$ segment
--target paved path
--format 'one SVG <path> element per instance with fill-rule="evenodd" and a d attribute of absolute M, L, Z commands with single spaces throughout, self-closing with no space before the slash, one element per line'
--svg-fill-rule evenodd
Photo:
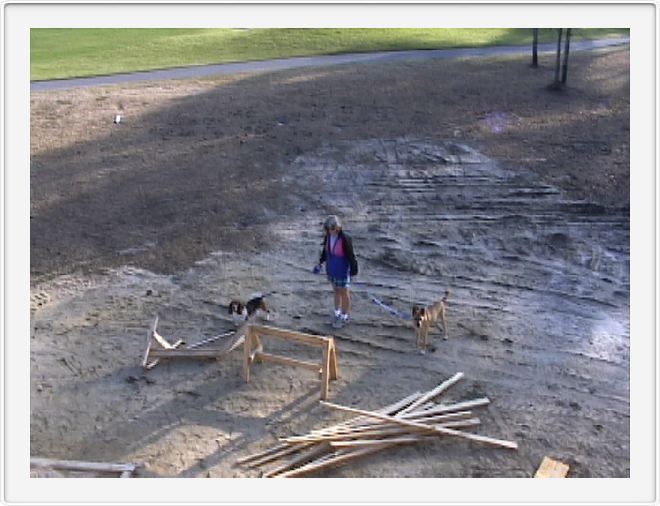
<path fill-rule="evenodd" d="M 49 90 L 157 80 L 179 79 L 248 72 L 265 72 L 297 68 L 354 63 L 368 63 L 403 60 L 413 60 L 518 54 L 531 53 L 531 44 L 522 46 L 500 46 L 480 48 L 396 51 L 369 53 L 356 53 L 292 58 L 236 63 L 194 66 L 153 71 L 139 72 L 87 78 L 31 82 L 31 92 Z M 570 51 L 595 49 L 629 44 L 629 37 L 571 42 Z M 539 53 L 556 51 L 556 43 L 538 45 Z"/>

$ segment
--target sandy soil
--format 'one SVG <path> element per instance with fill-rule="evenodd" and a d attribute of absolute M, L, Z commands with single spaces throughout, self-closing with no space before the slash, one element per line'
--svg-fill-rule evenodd
<path fill-rule="evenodd" d="M 234 328 L 224 309 L 229 299 L 265 291 L 276 314 L 273 324 L 285 328 L 336 336 L 340 374 L 329 390 L 333 402 L 374 410 L 419 390 L 430 389 L 460 370 L 466 377 L 446 394 L 447 401 L 486 396 L 492 400 L 475 432 L 519 443 L 517 452 L 449 439 L 395 449 L 316 475 L 338 477 L 530 477 L 546 454 L 571 465 L 571 477 L 629 477 L 629 51 L 623 49 L 572 54 L 568 89 L 560 93 L 546 89 L 553 76 L 550 58 L 536 70 L 518 58 L 355 65 L 213 79 L 161 82 L 31 94 L 31 455 L 73 460 L 144 463 L 139 476 L 194 477 L 258 477 L 261 470 L 236 467 L 236 459 L 274 445 L 278 439 L 348 418 L 318 404 L 319 382 L 311 372 L 268 363 L 254 365 L 251 383 L 243 381 L 240 349 L 218 361 L 164 361 L 148 373 L 140 367 L 149 325 L 158 314 L 160 334 L 171 340 L 181 337 L 190 343 Z M 361 269 L 354 290 L 354 323 L 335 332 L 325 324 L 333 302 L 325 279 L 310 272 L 318 256 L 322 218 L 339 213 L 353 238 Z M 436 339 L 436 353 L 417 354 L 411 325 L 371 302 L 371 295 L 406 313 L 412 304 L 435 301 L 450 288 L 449 341 Z M 268 350 L 309 358 L 298 346 L 268 341 Z"/>

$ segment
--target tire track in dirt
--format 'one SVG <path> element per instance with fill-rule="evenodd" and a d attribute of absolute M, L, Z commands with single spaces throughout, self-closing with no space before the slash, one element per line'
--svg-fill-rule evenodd
<path fill-rule="evenodd" d="M 433 371 L 461 370 L 489 385 L 493 396 L 514 406 L 522 384 L 527 385 L 526 395 L 532 402 L 523 418 L 535 418 L 533 425 L 543 432 L 542 420 L 572 416 L 578 425 L 603 427 L 610 409 L 623 414 L 614 425 L 621 424 L 620 466 L 625 475 L 629 457 L 627 423 L 629 388 L 629 216 L 627 210 L 608 209 L 568 198 L 558 189 L 539 182 L 523 169 L 509 171 L 467 146 L 447 141 L 401 139 L 338 143 L 298 159 L 292 171 L 302 180 L 310 178 L 324 181 L 319 209 L 341 215 L 354 240 L 361 263 L 359 282 L 354 288 L 355 313 L 361 324 L 339 332 L 340 346 L 395 352 L 397 364 L 420 360 L 412 348 L 412 330 L 407 322 L 392 317 L 369 302 L 365 293 L 372 293 L 401 311 L 408 311 L 411 302 L 427 304 L 439 298 L 446 288 L 450 288 L 450 341 L 436 343 L 439 349 L 430 366 Z M 310 235 L 318 241 L 322 213 L 297 221 L 288 233 L 295 237 L 294 228 L 319 231 Z M 304 284 L 304 300 L 330 300 L 329 292 Z M 309 233 L 297 236 L 312 252 L 316 251 Z M 575 400 L 569 403 L 561 400 L 569 391 Z M 314 260 L 295 257 L 295 265 Z M 293 276 L 292 284 L 306 277 Z M 428 361 L 418 365 L 425 370 Z"/>

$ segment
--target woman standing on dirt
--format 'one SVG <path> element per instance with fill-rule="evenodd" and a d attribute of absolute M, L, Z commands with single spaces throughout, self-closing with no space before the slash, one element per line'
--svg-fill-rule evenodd
<path fill-rule="evenodd" d="M 351 303 L 350 285 L 351 277 L 355 277 L 358 273 L 358 264 L 354 252 L 351 238 L 343 232 L 341 222 L 337 216 L 331 215 L 324 221 L 324 234 L 323 247 L 320 257 L 319 262 L 314 269 L 314 273 L 320 273 L 324 264 L 326 264 L 326 273 L 334 291 L 334 314 L 330 323 L 335 328 L 341 328 L 350 321 Z"/>

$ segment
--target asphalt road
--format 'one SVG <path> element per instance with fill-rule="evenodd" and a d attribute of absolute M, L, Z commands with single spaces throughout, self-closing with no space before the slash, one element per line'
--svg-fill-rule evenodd
<path fill-rule="evenodd" d="M 372 63 L 401 60 L 412 60 L 520 54 L 531 53 L 530 45 L 522 46 L 500 46 L 480 48 L 398 51 L 317 56 L 222 64 L 193 66 L 152 71 L 139 72 L 84 78 L 31 82 L 31 92 L 146 81 L 190 78 L 217 75 L 243 73 L 265 72 L 296 68 L 356 63 Z M 570 51 L 588 50 L 630 44 L 629 37 L 571 42 Z M 556 52 L 556 43 L 538 45 L 538 53 Z"/>

